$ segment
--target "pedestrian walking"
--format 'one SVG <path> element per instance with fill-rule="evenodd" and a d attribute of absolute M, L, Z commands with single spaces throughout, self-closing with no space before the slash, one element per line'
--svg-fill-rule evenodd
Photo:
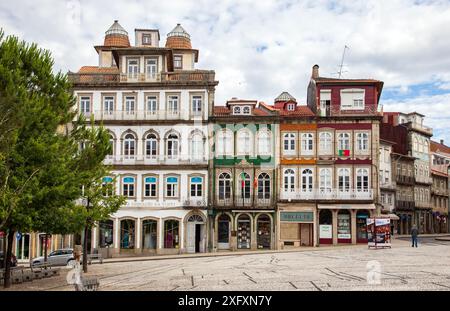
<path fill-rule="evenodd" d="M 418 247 L 417 243 L 418 237 L 418 230 L 416 225 L 413 225 L 412 229 L 411 230 L 412 246 L 413 247 Z"/>

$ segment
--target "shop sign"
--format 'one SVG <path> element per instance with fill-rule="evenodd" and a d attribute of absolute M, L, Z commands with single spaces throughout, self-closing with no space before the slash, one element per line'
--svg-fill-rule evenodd
<path fill-rule="evenodd" d="M 319 238 L 322 239 L 331 239 L 332 237 L 332 225 L 319 225 Z"/>
<path fill-rule="evenodd" d="M 313 212 L 280 212 L 280 221 L 293 222 L 313 222 Z"/>

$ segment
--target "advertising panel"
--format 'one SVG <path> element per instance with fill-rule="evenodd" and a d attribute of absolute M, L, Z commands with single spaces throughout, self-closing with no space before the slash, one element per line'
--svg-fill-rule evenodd
<path fill-rule="evenodd" d="M 369 249 L 371 247 L 379 248 L 377 247 L 391 247 L 391 233 L 390 218 L 367 218 L 368 245 Z"/>

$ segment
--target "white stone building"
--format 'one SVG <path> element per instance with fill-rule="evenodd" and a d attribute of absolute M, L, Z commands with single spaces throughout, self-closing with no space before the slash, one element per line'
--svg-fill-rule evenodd
<path fill-rule="evenodd" d="M 106 33 L 103 45 L 95 46 L 99 56 L 98 66 L 84 66 L 76 73 L 69 73 L 77 100 L 77 109 L 88 117 L 93 115 L 96 123 L 102 123 L 109 130 L 113 150 L 104 163 L 112 165 L 114 176 L 105 176 L 105 182 L 115 179 L 115 191 L 127 197 L 127 203 L 108 221 L 99 224 L 89 237 L 91 249 L 97 249 L 109 256 L 140 254 L 173 254 L 187 252 L 203 252 L 207 250 L 207 223 L 206 211 L 208 199 L 208 140 L 207 123 L 213 107 L 215 86 L 219 83 L 214 80 L 215 71 L 195 70 L 199 52 L 191 46 L 190 35 L 178 24 L 167 36 L 165 47 L 160 47 L 159 29 L 135 29 L 135 44 L 131 47 L 127 33 L 116 20 Z"/>

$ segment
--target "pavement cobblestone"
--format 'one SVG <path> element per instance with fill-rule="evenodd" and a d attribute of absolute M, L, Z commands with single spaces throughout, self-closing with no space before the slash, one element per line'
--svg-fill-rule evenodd
<path fill-rule="evenodd" d="M 181 258 L 111 263 L 90 265 L 88 275 L 99 277 L 101 290 L 137 291 L 146 290 L 188 291 L 193 290 L 227 290 L 231 291 L 264 290 L 276 291 L 280 290 L 341 291 L 362 290 L 366 291 L 387 290 L 450 290 L 450 243 L 429 237 L 416 248 L 412 248 L 407 238 L 394 240 L 392 249 L 369 249 L 363 246 L 339 247 L 320 249 L 313 249 L 297 252 L 278 252 L 243 254 L 227 254 L 227 256 Z M 8 290 L 46 290 L 69 291 L 74 290 L 72 285 L 67 285 L 64 270 L 60 276 L 14 285 Z M 379 277 L 379 284 L 368 282 L 368 271 L 371 276 Z M 379 265 L 379 272 L 370 272 Z"/>

